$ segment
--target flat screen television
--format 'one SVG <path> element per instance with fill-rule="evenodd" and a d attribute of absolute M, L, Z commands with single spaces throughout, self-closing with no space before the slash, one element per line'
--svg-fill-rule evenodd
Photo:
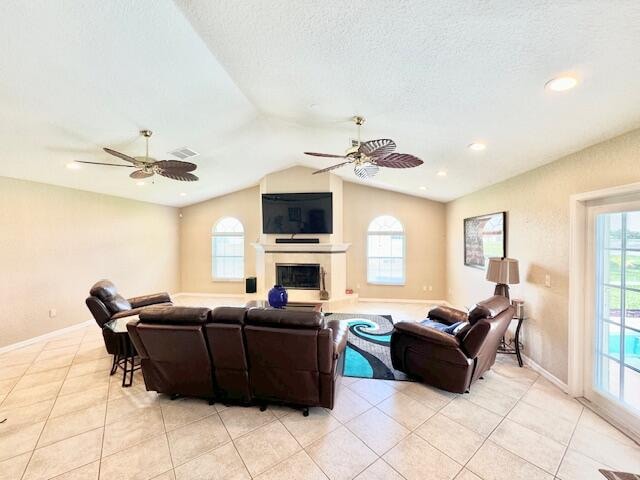
<path fill-rule="evenodd" d="M 268 234 L 332 234 L 332 192 L 319 192 L 317 193 L 297 193 L 263 194 L 262 199 L 263 233 Z"/>

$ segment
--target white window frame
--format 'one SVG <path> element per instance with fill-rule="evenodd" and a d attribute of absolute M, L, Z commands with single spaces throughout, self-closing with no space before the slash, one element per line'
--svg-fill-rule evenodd
<path fill-rule="evenodd" d="M 216 221 L 211 231 L 211 276 L 213 281 L 217 281 L 240 282 L 244 281 L 245 271 L 245 256 L 244 247 L 245 231 L 244 226 L 238 218 L 230 216 L 225 216 Z M 237 256 L 217 255 L 214 250 L 215 240 L 216 237 L 237 237 L 241 238 L 243 247 L 241 257 Z M 242 275 L 239 277 L 218 277 L 215 273 L 215 263 L 217 258 L 242 258 Z M 241 232 L 233 231 L 217 231 L 219 225 L 226 220 L 235 220 L 241 228 Z"/>
<path fill-rule="evenodd" d="M 398 218 L 392 215 L 379 215 L 372 219 L 367 228 L 366 237 L 366 263 L 367 283 L 374 285 L 401 286 L 406 285 L 406 232 L 402 223 Z M 402 234 L 402 278 L 396 282 L 370 280 L 369 260 L 372 258 L 369 251 L 369 237 L 373 235 L 378 236 L 397 236 L 398 234 Z M 383 217 L 389 217 L 391 218 L 400 225 L 401 230 L 387 231 L 370 230 L 372 225 L 379 219 Z M 398 258 L 396 257 L 372 257 L 375 258 Z"/>

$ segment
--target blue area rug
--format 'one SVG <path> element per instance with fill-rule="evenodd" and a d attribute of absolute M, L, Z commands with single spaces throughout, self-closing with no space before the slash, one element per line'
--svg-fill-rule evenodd
<path fill-rule="evenodd" d="M 343 375 L 349 377 L 370 378 L 392 380 L 409 380 L 405 374 L 392 368 L 389 345 L 391 334 L 393 330 L 393 321 L 390 315 L 351 314 L 337 313 L 325 313 L 325 319 L 331 320 L 335 319 L 348 321 L 349 327 L 348 339 L 346 348 Z"/>

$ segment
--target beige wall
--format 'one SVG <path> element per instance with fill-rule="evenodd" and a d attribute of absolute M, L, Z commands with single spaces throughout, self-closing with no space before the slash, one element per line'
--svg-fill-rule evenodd
<path fill-rule="evenodd" d="M 422 299 L 445 299 L 445 207 L 443 203 L 427 200 L 422 198 L 346 182 L 344 182 L 344 242 L 352 244 L 347 255 L 347 286 L 358 292 L 361 297 L 374 298 Z M 376 216 L 389 214 L 399 219 L 405 229 L 406 235 L 406 284 L 402 286 L 392 286 L 372 285 L 367 283 L 366 240 L 368 225 Z"/>
<path fill-rule="evenodd" d="M 113 280 L 126 297 L 166 290 L 175 293 L 179 287 L 178 236 L 177 209 L 43 184 L 0 177 L 0 347 L 24 340 L 91 319 L 84 301 L 92 284 L 103 277 Z M 56 318 L 49 318 L 49 309 L 57 309 Z"/>
<path fill-rule="evenodd" d="M 182 215 L 180 232 L 181 285 L 183 292 L 198 293 L 215 293 L 238 294 L 245 293 L 245 282 L 213 281 L 211 273 L 211 229 L 220 218 L 229 216 L 238 218 L 243 224 L 245 231 L 245 276 L 255 276 L 255 250 L 251 243 L 256 242 L 261 231 L 260 204 L 259 186 L 256 186 L 186 207 L 181 210 Z"/>
<path fill-rule="evenodd" d="M 445 204 L 411 196 L 345 182 L 343 189 L 344 242 L 353 244 L 347 254 L 347 286 L 357 290 L 361 296 L 377 298 L 445 299 L 445 245 Z M 244 293 L 244 282 L 214 282 L 211 277 L 211 228 L 220 217 L 229 216 L 237 217 L 245 226 L 245 276 L 255 275 L 255 250 L 249 243 L 255 242 L 261 232 L 260 201 L 260 190 L 258 186 L 196 204 L 182 209 L 181 230 L 181 285 L 184 292 Z M 368 285 L 366 281 L 366 233 L 368 225 L 374 217 L 389 213 L 400 219 L 407 231 L 407 282 L 405 286 L 390 286 Z M 284 173 L 299 175 L 301 167 Z M 335 217 L 340 218 L 340 212 L 334 212 Z M 296 191 L 307 191 L 302 187 Z M 335 202 L 337 207 L 343 202 Z"/>
<path fill-rule="evenodd" d="M 640 181 L 640 129 L 586 149 L 534 170 L 447 204 L 447 268 L 448 300 L 455 305 L 467 306 L 490 295 L 494 286 L 484 280 L 484 272 L 463 265 L 463 218 L 504 210 L 508 212 L 508 256 L 519 259 L 521 284 L 512 286 L 512 296 L 525 300 L 529 318 L 523 328 L 525 354 L 564 382 L 567 378 L 569 231 L 569 195 Z M 545 287 L 545 274 L 551 275 L 551 288 Z"/>

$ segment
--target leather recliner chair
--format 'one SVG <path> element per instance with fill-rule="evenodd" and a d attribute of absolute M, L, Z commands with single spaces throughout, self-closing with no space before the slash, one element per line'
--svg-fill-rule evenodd
<path fill-rule="evenodd" d="M 483 375 L 494 363 L 499 345 L 514 315 L 514 309 L 507 298 L 502 296 L 494 296 L 484 301 L 480 302 L 468 313 L 446 307 L 438 307 L 430 311 L 427 320 L 421 323 L 400 322 L 395 325 L 390 344 L 393 367 L 438 388 L 457 393 L 464 393 L 468 391 L 472 383 Z M 445 332 L 446 327 L 453 327 L 455 323 L 458 327 L 450 333 Z M 433 328 L 441 325 L 443 329 Z"/>
<path fill-rule="evenodd" d="M 90 289 L 90 295 L 85 301 L 97 324 L 101 328 L 107 352 L 115 357 L 111 374 L 116 372 L 118 357 L 125 354 L 122 343 L 116 334 L 103 326 L 111 320 L 138 314 L 146 307 L 154 305 L 173 305 L 168 293 L 159 293 L 126 299 L 118 293 L 116 286 L 110 280 L 100 280 Z"/>
<path fill-rule="evenodd" d="M 152 390 L 174 396 L 183 395 L 207 398 L 212 403 L 216 395 L 213 381 L 211 361 L 205 331 L 205 324 L 209 321 L 211 312 L 209 308 L 179 307 L 165 306 L 167 307 L 150 307 L 141 312 L 138 320 L 127 324 L 129 335 L 140 357 L 143 376 L 147 390 Z"/>
<path fill-rule="evenodd" d="M 333 409 L 338 375 L 342 373 L 347 336 L 347 322 L 331 321 L 325 326 L 324 319 L 320 313 L 271 309 L 251 308 L 247 312 L 244 330 L 248 359 L 251 396 L 265 407 L 267 402 L 273 401 L 302 406 L 304 415 L 308 416 L 308 407 L 318 406 Z"/>

